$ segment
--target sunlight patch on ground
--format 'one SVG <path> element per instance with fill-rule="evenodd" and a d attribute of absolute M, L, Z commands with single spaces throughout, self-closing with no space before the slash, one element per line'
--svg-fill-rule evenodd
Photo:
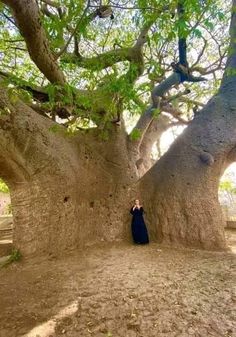
<path fill-rule="evenodd" d="M 74 314 L 78 309 L 78 302 L 76 301 L 64 308 L 56 315 L 48 321 L 34 328 L 28 333 L 21 337 L 50 337 L 55 331 L 55 329 L 57 322 L 64 318 Z"/>

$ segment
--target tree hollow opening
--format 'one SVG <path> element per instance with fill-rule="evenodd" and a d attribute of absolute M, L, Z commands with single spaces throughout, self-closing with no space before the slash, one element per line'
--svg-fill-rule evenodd
<path fill-rule="evenodd" d="M 227 167 L 222 176 L 219 183 L 219 188 L 218 193 L 220 205 L 221 205 L 225 221 L 225 234 L 228 245 L 235 254 L 236 252 L 236 162 Z"/>
<path fill-rule="evenodd" d="M 4 180 L 0 178 L 0 259 L 2 255 L 3 256 L 9 255 L 12 248 L 13 242 L 13 222 L 12 207 L 9 187 L 8 186 Z"/>

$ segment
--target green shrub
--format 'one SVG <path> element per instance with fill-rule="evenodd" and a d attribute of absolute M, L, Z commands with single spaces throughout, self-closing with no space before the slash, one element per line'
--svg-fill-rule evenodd
<path fill-rule="evenodd" d="M 11 253 L 8 259 L 3 263 L 2 267 L 10 265 L 12 263 L 17 262 L 21 260 L 22 256 L 21 252 L 19 250 L 14 248 L 15 249 L 12 249 Z"/>
<path fill-rule="evenodd" d="M 0 177 L 0 192 L 7 193 L 9 193 L 9 188 L 8 187 Z"/>

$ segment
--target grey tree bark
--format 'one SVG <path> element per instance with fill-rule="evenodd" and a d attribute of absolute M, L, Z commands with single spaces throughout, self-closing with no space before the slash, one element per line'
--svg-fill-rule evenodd
<path fill-rule="evenodd" d="M 226 249 L 226 244 L 224 234 L 224 220 L 218 198 L 218 192 L 219 180 L 225 169 L 235 158 L 236 132 L 236 77 L 235 73 L 236 63 L 236 46 L 235 42 L 236 32 L 236 15 L 235 10 L 236 0 L 233 0 L 230 34 L 231 41 L 229 46 L 228 59 L 220 89 L 217 93 L 195 117 L 185 130 L 172 145 L 168 151 L 139 182 L 140 192 L 149 208 L 147 213 L 152 236 L 161 242 L 172 244 L 211 249 Z"/>
<path fill-rule="evenodd" d="M 128 186 L 137 178 L 135 172 L 134 165 L 129 161 L 127 139 L 124 134 L 124 129 L 114 125 L 108 141 L 104 141 L 100 136 L 97 130 L 72 136 L 67 136 L 65 128 L 40 115 L 20 101 L 11 102 L 5 90 L 1 88 L 0 95 L 0 175 L 8 184 L 10 188 L 13 212 L 14 226 L 14 233 L 13 244 L 25 255 L 52 253 L 58 255 L 66 250 L 81 247 L 85 244 L 98 243 L 104 241 L 112 241 L 128 239 L 130 234 L 128 225 L 129 217 L 128 210 L 129 206 L 128 193 Z M 56 124 L 58 130 L 52 131 Z"/>
<path fill-rule="evenodd" d="M 236 143 L 236 101 L 235 97 L 236 83 L 232 82 L 224 87 L 215 97 L 214 96 L 178 138 L 168 151 L 140 181 L 140 189 L 146 204 L 150 206 L 147 214 L 152 233 L 160 242 L 212 249 L 224 249 L 226 245 L 224 235 L 224 221 L 218 199 L 218 189 L 220 177 L 229 163 L 229 158 Z"/>
<path fill-rule="evenodd" d="M 111 123 L 109 140 L 105 141 L 100 138 L 97 129 L 81 133 L 76 136 L 68 137 L 63 126 L 57 125 L 57 132 L 50 131 L 56 124 L 51 120 L 40 115 L 20 101 L 11 101 L 3 87 L 0 92 L 0 175 L 8 184 L 11 190 L 14 219 L 14 236 L 15 246 L 25 254 L 58 253 L 71 248 L 103 241 L 129 240 L 129 217 L 128 210 L 133 198 L 141 198 L 146 209 L 149 228 L 152 238 L 165 243 L 210 249 L 225 249 L 224 223 L 218 199 L 218 186 L 220 177 L 226 167 L 235 157 L 236 135 L 236 78 L 235 73 L 236 61 L 236 15 L 233 9 L 231 28 L 231 40 L 230 51 L 225 73 L 220 90 L 196 116 L 167 152 L 137 183 L 138 175 L 136 164 L 128 138 L 123 127 Z M 31 58 L 51 83 L 58 83 L 63 86 L 65 82 L 64 76 L 50 50 L 46 37 L 39 20 L 39 14 L 34 1 L 23 1 L 8 0 L 4 1 L 12 10 L 21 33 L 24 37 Z M 156 86 L 152 93 L 152 103 L 138 123 L 137 128 L 143 131 L 138 148 L 141 149 L 141 142 L 146 138 L 145 134 L 153 120 L 153 110 L 158 107 L 159 99 L 174 85 L 180 83 L 180 74 L 174 73 L 160 85 Z M 135 48 L 139 48 L 140 53 L 133 62 L 140 66 L 132 81 L 135 81 L 143 69 L 142 47 L 146 34 L 131 50 L 136 57 Z M 34 36 L 28 29 L 28 16 L 34 28 Z"/>

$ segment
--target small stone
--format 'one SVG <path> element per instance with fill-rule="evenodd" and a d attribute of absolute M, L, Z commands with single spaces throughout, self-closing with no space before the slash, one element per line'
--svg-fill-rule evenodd
<path fill-rule="evenodd" d="M 191 335 L 195 334 L 195 332 L 193 328 L 191 327 L 188 329 L 188 333 Z"/>
<path fill-rule="evenodd" d="M 196 315 L 198 313 L 194 310 L 191 310 L 191 314 Z"/>

